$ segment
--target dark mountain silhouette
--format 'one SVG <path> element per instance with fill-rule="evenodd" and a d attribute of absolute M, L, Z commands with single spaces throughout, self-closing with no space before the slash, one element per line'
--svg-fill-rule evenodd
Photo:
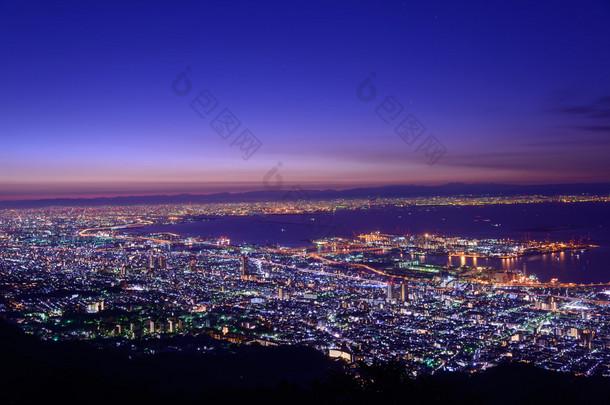
<path fill-rule="evenodd" d="M 349 189 L 345 190 L 299 190 L 300 199 L 325 200 L 341 198 L 363 198 L 367 199 L 378 198 L 405 197 L 453 196 L 463 195 L 484 196 L 554 195 L 574 195 L 581 194 L 604 195 L 610 194 L 610 183 L 580 184 L 526 185 L 518 185 L 483 183 L 472 184 L 460 183 L 450 183 L 445 185 L 433 186 L 405 185 Z M 89 198 L 71 198 L 7 201 L 0 201 L 0 208 L 36 208 L 50 206 L 91 206 L 116 205 L 162 204 L 267 201 L 295 200 L 296 196 L 289 195 L 291 188 L 283 190 L 263 190 L 238 193 L 195 194 L 140 196 L 132 196 Z"/>
<path fill-rule="evenodd" d="M 55 342 L 41 341 L 0 318 L 0 404 L 76 403 L 99 404 L 167 404 L 252 403 L 331 404 L 414 403 L 437 404 L 457 403 L 480 404 L 605 403 L 610 394 L 608 379 L 600 377 L 577 377 L 543 370 L 528 364 L 503 364 L 478 374 L 444 373 L 415 379 L 408 377 L 399 364 L 389 363 L 359 366 L 365 379 L 358 379 L 347 373 L 329 370 L 338 368 L 320 353 L 311 349 L 299 347 L 264 348 L 260 347 L 234 347 L 231 354 L 185 355 L 173 353 L 131 360 L 126 355 L 106 349 L 99 349 L 84 342 Z"/>

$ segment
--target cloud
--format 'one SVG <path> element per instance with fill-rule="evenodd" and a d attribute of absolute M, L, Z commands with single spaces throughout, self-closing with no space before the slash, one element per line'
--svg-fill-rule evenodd
<path fill-rule="evenodd" d="M 576 93 L 572 92 L 572 98 L 568 97 L 564 97 L 560 99 L 556 98 L 554 103 L 560 105 L 545 111 L 564 117 L 570 121 L 560 126 L 560 127 L 571 131 L 575 130 L 604 135 L 610 134 L 610 96 L 602 96 L 592 101 L 579 103 L 570 105 L 565 105 L 571 100 L 578 98 L 582 100 Z M 607 144 L 607 139 L 601 139 L 597 140 L 583 141 L 577 142 L 581 144 L 585 142 L 595 144 Z"/>
<path fill-rule="evenodd" d="M 606 146 L 610 145 L 610 138 L 595 139 L 593 138 L 584 139 L 579 137 L 573 137 L 569 139 L 556 139 L 542 140 L 534 142 L 525 142 L 520 144 L 527 147 L 561 147 L 566 146 L 570 147 L 587 146 Z"/>
<path fill-rule="evenodd" d="M 582 126 L 574 127 L 575 129 L 579 129 L 588 131 L 599 132 L 606 132 L 610 133 L 610 125 L 585 125 L 587 126 Z"/>
<path fill-rule="evenodd" d="M 499 152 L 461 153 L 456 152 L 443 158 L 443 164 L 448 167 L 452 166 L 456 167 L 481 169 L 486 170 L 504 170 L 528 172 L 540 174 L 544 173 L 569 171 L 574 173 L 591 174 L 598 174 L 607 178 L 610 173 L 610 164 L 606 158 L 606 148 L 594 147 L 588 145 L 586 150 L 574 153 L 574 146 L 570 144 L 557 146 L 552 141 L 520 150 L 507 150 Z"/>
<path fill-rule="evenodd" d="M 550 109 L 548 112 L 570 116 L 577 116 L 597 120 L 610 120 L 610 96 L 603 96 L 592 102 L 586 104 L 567 106 L 563 106 Z M 607 131 L 608 126 L 604 125 L 600 126 L 596 125 L 589 126 L 585 125 L 581 129 L 597 131 Z"/>
<path fill-rule="evenodd" d="M 591 118 L 606 118 L 610 119 L 610 109 L 606 109 L 608 110 L 600 110 L 595 112 L 590 115 Z"/>
<path fill-rule="evenodd" d="M 608 97 L 602 97 L 597 100 L 597 103 L 603 105 L 610 105 L 610 96 L 606 96 Z"/>
<path fill-rule="evenodd" d="M 573 107 L 563 107 L 550 110 L 557 113 L 570 114 L 578 115 L 585 114 L 593 113 L 597 111 L 595 107 L 591 106 L 577 106 Z"/>

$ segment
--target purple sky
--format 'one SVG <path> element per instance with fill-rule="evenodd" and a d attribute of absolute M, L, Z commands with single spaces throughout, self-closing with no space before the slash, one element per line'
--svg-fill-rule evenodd
<path fill-rule="evenodd" d="M 610 5 L 607 1 L 541 2 L 432 2 L 409 1 L 279 2 L 183 1 L 152 2 L 145 8 L 134 2 L 58 1 L 0 1 L 0 199 L 82 196 L 220 192 L 264 189 L 263 177 L 280 162 L 279 173 L 285 187 L 342 188 L 395 184 L 441 184 L 449 182 L 490 182 L 524 184 L 610 181 Z M 227 107 L 242 124 L 224 140 L 210 124 Z M 413 115 L 426 130 L 408 145 L 394 130 L 407 115 Z M 219 103 L 203 118 L 189 105 L 206 89 Z M 245 129 L 261 141 L 261 146 L 245 161 L 238 142 Z M 403 106 L 396 118 L 385 123 L 378 113 L 388 95 Z M 374 72 L 375 99 L 367 102 L 357 96 L 357 87 Z M 172 91 L 172 82 L 188 66 L 189 93 L 181 96 Z M 447 152 L 433 155 L 424 145 L 432 134 Z M 177 81 L 177 89 L 184 89 L 185 81 Z"/>

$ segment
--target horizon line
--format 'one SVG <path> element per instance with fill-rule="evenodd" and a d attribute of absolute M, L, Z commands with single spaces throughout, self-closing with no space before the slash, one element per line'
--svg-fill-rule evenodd
<path fill-rule="evenodd" d="M 126 198 L 166 198 L 186 196 L 199 197 L 207 197 L 224 195 L 235 196 L 256 193 L 261 193 L 288 192 L 292 190 L 299 189 L 304 191 L 321 192 L 341 192 L 371 189 L 383 189 L 399 187 L 428 188 L 427 189 L 440 188 L 450 186 L 457 186 L 470 187 L 474 186 L 513 187 L 525 188 L 532 187 L 554 187 L 569 186 L 592 187 L 605 185 L 610 186 L 610 182 L 599 182 L 587 183 L 583 182 L 567 183 L 541 183 L 525 184 L 480 182 L 480 183 L 450 182 L 436 185 L 412 184 L 396 184 L 373 186 L 365 186 L 338 188 L 310 187 L 306 188 L 298 186 L 274 189 L 267 189 L 263 188 L 250 190 L 232 191 L 216 191 L 205 193 L 180 192 L 170 193 L 157 192 L 125 194 L 114 193 L 84 194 L 62 194 L 50 196 L 45 196 L 37 195 L 29 198 L 25 195 L 15 196 L 15 198 L 4 198 L 0 197 L 0 203 L 40 202 L 66 200 L 72 201 L 85 200 L 121 199 Z"/>

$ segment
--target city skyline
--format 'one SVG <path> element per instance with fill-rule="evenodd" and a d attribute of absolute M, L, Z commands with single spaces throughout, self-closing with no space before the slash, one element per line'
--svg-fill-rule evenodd
<path fill-rule="evenodd" d="M 3 96 L 0 102 L 0 128 L 4 142 L 1 154 L 0 200 L 130 195 L 235 192 L 265 189 L 264 177 L 276 168 L 286 185 L 317 189 L 343 189 L 401 184 L 436 185 L 454 182 L 526 184 L 596 183 L 610 181 L 610 137 L 610 55 L 605 51 L 610 35 L 606 26 L 610 9 L 605 2 L 572 3 L 552 8 L 542 5 L 455 5 L 444 1 L 425 5 L 403 2 L 372 4 L 365 2 L 333 3 L 181 3 L 171 7 L 158 1 L 145 9 L 129 4 L 104 9 L 92 4 L 66 2 L 52 6 L 44 3 L 0 1 L 0 47 Z M 411 114 L 423 128 L 423 136 L 411 144 L 395 130 L 402 119 Z M 242 124 L 225 139 L 211 124 L 225 108 Z M 433 134 L 446 150 L 432 165 L 420 148 L 423 139 Z M 203 90 L 217 101 L 217 108 L 204 118 L 192 104 Z M 247 129 L 260 141 L 260 148 L 246 157 L 236 139 Z M 377 96 L 369 102 L 358 95 L 358 87 L 370 77 Z M 176 78 L 185 71 L 192 91 L 178 96 Z M 394 122 L 387 117 L 401 112 Z"/>
<path fill-rule="evenodd" d="M 4 291 L 0 314 L 43 341 L 68 343 L 78 341 L 136 359 L 167 355 L 166 346 L 174 353 L 203 362 L 202 354 L 221 354 L 224 347 L 308 347 L 318 351 L 367 382 L 366 366 L 380 362 L 396 364 L 397 370 L 410 378 L 450 372 L 465 375 L 525 361 L 543 369 L 595 378 L 610 376 L 609 286 L 606 268 L 608 247 L 604 239 L 608 227 L 607 198 L 590 199 L 580 196 L 571 201 L 541 199 L 468 197 L 414 201 L 285 201 L 281 202 L 83 207 L 60 207 L 24 210 L 0 210 L 2 249 L 0 272 Z M 408 218 L 413 232 L 392 231 L 401 218 Z M 556 219 L 554 237 L 544 236 L 548 218 Z M 435 218 L 445 226 L 439 233 L 430 233 Z M 573 228 L 562 224 L 569 219 L 581 224 Z M 576 228 L 585 238 L 569 236 Z M 533 227 L 523 235 L 522 225 Z M 358 221 L 369 216 L 369 225 Z M 246 228 L 254 232 L 244 239 Z"/>
<path fill-rule="evenodd" d="M 496 2 L 320 0 L 90 1 L 0 0 L 0 344 L 2 399 L 13 404 L 86 402 L 196 404 L 214 402 L 371 404 L 376 403 L 592 403 L 610 395 L 610 105 L 610 3 L 606 0 L 547 2 Z"/>

